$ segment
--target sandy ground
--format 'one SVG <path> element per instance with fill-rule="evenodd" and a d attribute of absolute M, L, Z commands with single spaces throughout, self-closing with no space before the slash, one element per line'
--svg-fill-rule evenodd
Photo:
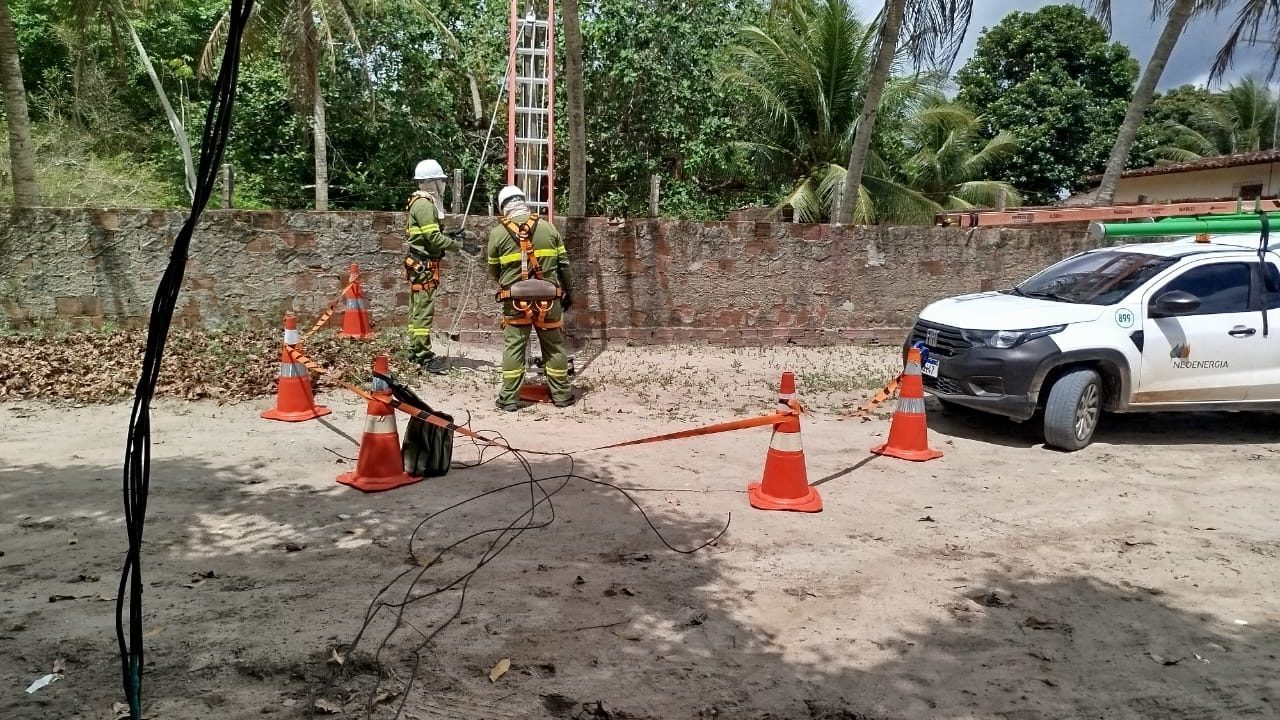
<path fill-rule="evenodd" d="M 582 370 L 585 401 L 570 411 L 531 407 L 514 416 L 492 410 L 491 354 L 472 349 L 455 375 L 418 387 L 431 402 L 528 448 L 570 450 L 772 409 L 778 370 L 793 367 L 812 412 L 802 423 L 809 475 L 826 503 L 817 515 L 753 511 L 743 490 L 760 475 L 770 431 L 763 429 L 576 456 L 573 473 L 627 488 L 670 544 L 688 549 L 729 528 L 717 543 L 691 555 L 668 550 L 625 496 L 606 486 L 574 478 L 536 511 L 535 524 L 471 577 L 460 612 L 458 589 L 420 598 L 471 570 L 498 534 L 480 535 L 427 569 L 420 562 L 473 532 L 527 521 L 532 489 L 528 482 L 436 517 L 420 529 L 411 556 L 408 537 L 428 515 L 473 495 L 527 479 L 510 456 L 385 494 L 366 495 L 338 485 L 363 424 L 363 405 L 334 391 L 321 393 L 336 412 L 326 421 L 292 425 L 259 420 L 259 404 L 159 402 L 154 413 L 154 460 L 144 559 L 148 718 L 299 718 L 318 705 L 343 717 L 468 718 L 1135 718 L 1187 720 L 1280 717 L 1280 508 L 1280 422 L 1274 416 L 1228 415 L 1108 418 L 1091 448 L 1070 455 L 1044 449 L 1031 429 L 998 419 L 948 415 L 930 403 L 931 441 L 946 457 L 923 465 L 872 457 L 866 451 L 887 432 L 887 421 L 843 422 L 834 418 L 893 366 L 892 351 L 775 349 L 727 351 L 611 349 Z M 0 404 L 0 718 L 111 718 L 121 695 L 112 614 L 124 539 L 119 474 L 128 406 L 51 407 L 25 402 Z M 407 570 L 422 576 L 397 628 L 385 607 L 349 651 L 377 591 Z M 528 456 L 538 478 L 570 472 L 562 457 Z M 62 679 L 28 696 L 24 688 L 59 663 Z M 454 460 L 473 461 L 475 448 L 460 439 Z M 510 669 L 493 682 L 489 672 L 505 658 Z M 406 598 L 403 581 L 388 599 Z M 539 483 L 550 493 L 565 481 Z"/>

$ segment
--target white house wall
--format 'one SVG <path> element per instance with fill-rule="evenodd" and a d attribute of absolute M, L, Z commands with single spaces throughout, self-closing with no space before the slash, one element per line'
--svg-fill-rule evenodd
<path fill-rule="evenodd" d="M 1262 184 L 1262 196 L 1274 197 L 1280 192 L 1280 162 L 1228 168 L 1220 168 L 1127 178 L 1121 178 L 1118 183 L 1115 201 L 1122 203 L 1139 202 L 1139 196 L 1145 196 L 1147 202 L 1166 202 L 1195 199 L 1225 199 L 1238 197 L 1240 187 L 1252 184 Z"/>

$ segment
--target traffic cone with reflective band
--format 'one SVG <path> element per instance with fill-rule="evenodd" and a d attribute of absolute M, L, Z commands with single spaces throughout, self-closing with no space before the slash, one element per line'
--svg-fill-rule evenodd
<path fill-rule="evenodd" d="M 369 339 L 373 337 L 367 299 L 363 298 L 361 286 L 359 282 L 359 273 L 357 265 L 353 263 L 350 267 L 348 286 L 344 292 L 345 304 L 345 310 L 342 330 L 338 336 L 342 337 L 360 339 Z"/>
<path fill-rule="evenodd" d="M 751 506 L 762 510 L 785 510 L 805 512 L 818 512 L 822 510 L 822 502 L 817 490 L 808 484 L 806 465 L 800 436 L 800 418 L 795 399 L 795 381 L 793 373 L 785 372 L 782 377 L 779 394 L 779 414 L 782 420 L 775 425 L 767 454 L 762 482 L 749 485 L 748 496 Z"/>
<path fill-rule="evenodd" d="M 375 492 L 389 490 L 418 482 L 422 478 L 414 478 L 405 473 L 394 410 L 388 403 L 391 393 L 386 383 L 375 376 L 372 381 L 371 396 L 367 404 L 367 417 L 355 471 L 339 475 L 337 482 L 367 492 Z M 389 363 L 386 355 L 377 355 L 373 363 L 373 372 L 385 375 L 389 375 Z"/>
<path fill-rule="evenodd" d="M 296 360 L 289 350 L 299 344 L 299 336 L 296 317 L 289 312 L 284 318 L 284 338 L 281 350 L 277 397 L 275 407 L 261 414 L 262 418 L 290 422 L 301 422 L 331 414 L 330 408 L 315 405 L 311 382 L 311 374 L 307 367 Z"/>
<path fill-rule="evenodd" d="M 913 347 L 908 352 L 907 360 L 901 381 L 898 399 L 887 442 L 872 449 L 872 453 L 918 462 L 926 461 L 942 457 L 943 453 L 928 447 L 926 411 L 921 366 L 921 354 L 919 348 Z"/>

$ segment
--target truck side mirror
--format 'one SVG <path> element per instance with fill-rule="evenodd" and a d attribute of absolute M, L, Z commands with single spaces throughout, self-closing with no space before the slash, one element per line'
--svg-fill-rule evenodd
<path fill-rule="evenodd" d="M 1185 291 L 1175 290 L 1161 294 L 1153 302 L 1149 313 L 1152 318 L 1173 317 L 1193 314 L 1202 305 L 1199 298 Z"/>

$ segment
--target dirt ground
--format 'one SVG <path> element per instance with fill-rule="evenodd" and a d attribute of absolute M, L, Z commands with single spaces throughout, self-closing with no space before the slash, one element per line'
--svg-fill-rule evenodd
<path fill-rule="evenodd" d="M 929 407 L 931 441 L 946 457 L 919 465 L 869 455 L 889 421 L 847 422 L 835 418 L 894 367 L 893 349 L 734 350 L 619 348 L 578 362 L 585 400 L 572 410 L 532 407 L 512 416 L 492 409 L 493 354 L 469 347 L 454 374 L 416 386 L 431 403 L 526 448 L 570 450 L 772 410 L 779 370 L 793 368 L 811 413 L 802 420 L 808 473 L 826 503 L 819 515 L 750 510 L 744 488 L 759 477 L 770 435 L 767 428 L 574 456 L 573 474 L 627 489 L 670 545 L 690 549 L 728 529 L 715 544 L 691 555 L 669 551 L 632 503 L 614 488 L 574 477 L 564 457 L 529 455 L 530 470 L 551 498 L 507 548 L 461 586 L 430 596 L 473 569 L 499 534 L 480 534 L 426 569 L 422 561 L 477 531 L 529 522 L 530 500 L 542 497 L 512 456 L 387 493 L 366 495 L 334 483 L 352 464 L 365 413 L 362 403 L 333 390 L 319 396 L 335 412 L 323 421 L 282 425 L 257 418 L 268 403 L 158 402 L 153 415 L 154 458 L 144 554 L 147 716 L 154 719 L 344 717 L 471 718 L 1084 718 L 1180 720 L 1280 717 L 1280 419 L 1262 415 L 1112 417 L 1105 420 L 1094 445 L 1073 455 L 1046 450 L 1031 427 Z M 26 401 L 0 403 L 0 718 L 110 718 L 121 697 L 113 601 L 124 547 L 120 469 L 129 405 L 55 406 Z M 398 629 L 393 608 L 380 608 L 354 650 L 349 649 L 380 589 L 407 571 L 423 576 L 413 591 L 401 580 L 384 599 L 405 604 Z M 470 496 L 520 483 L 429 520 L 409 548 L 409 536 L 426 517 Z M 29 695 L 24 689 L 59 664 L 61 679 Z M 474 446 L 459 438 L 454 461 L 474 462 Z"/>

